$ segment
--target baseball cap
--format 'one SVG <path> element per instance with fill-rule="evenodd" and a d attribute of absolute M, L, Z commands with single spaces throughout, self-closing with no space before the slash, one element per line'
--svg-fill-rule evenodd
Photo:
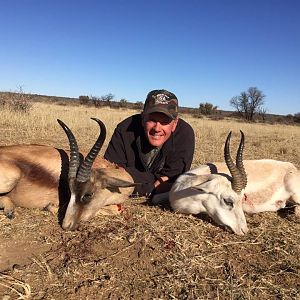
<path fill-rule="evenodd" d="M 148 114 L 156 112 L 160 112 L 163 113 L 173 119 L 175 119 L 178 115 L 178 100 L 176 96 L 172 93 L 166 90 L 154 90 L 148 93 L 144 106 L 143 113 L 144 114 Z"/>

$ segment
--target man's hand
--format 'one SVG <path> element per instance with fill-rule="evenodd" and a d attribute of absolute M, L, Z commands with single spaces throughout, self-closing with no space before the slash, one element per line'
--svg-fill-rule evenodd
<path fill-rule="evenodd" d="M 169 191 L 172 185 L 172 184 L 168 182 L 169 178 L 166 176 L 161 176 L 158 180 L 154 182 L 155 189 L 155 193 L 163 193 Z"/>
<path fill-rule="evenodd" d="M 155 188 L 156 188 L 161 184 L 165 182 L 169 179 L 167 176 L 163 176 L 161 177 L 156 181 L 154 183 Z"/>

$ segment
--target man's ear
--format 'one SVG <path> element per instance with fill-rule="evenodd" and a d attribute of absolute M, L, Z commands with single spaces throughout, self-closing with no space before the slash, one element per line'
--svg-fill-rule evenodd
<path fill-rule="evenodd" d="M 173 133 L 176 129 L 178 121 L 179 120 L 177 116 L 173 123 L 172 131 Z"/>

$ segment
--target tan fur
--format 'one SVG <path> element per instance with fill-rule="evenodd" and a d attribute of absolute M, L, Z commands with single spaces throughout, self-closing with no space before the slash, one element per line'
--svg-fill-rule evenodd
<path fill-rule="evenodd" d="M 47 208 L 53 212 L 56 208 L 68 205 L 68 161 L 69 151 L 62 150 L 47 146 L 39 145 L 14 145 L 0 147 L 0 206 L 8 217 L 12 217 L 14 207 L 35 208 Z M 123 188 L 102 188 L 99 181 L 103 176 L 108 178 L 112 177 L 133 183 L 131 176 L 124 170 L 98 156 L 95 160 L 91 177 L 94 181 L 95 187 L 95 191 L 94 196 L 91 202 L 85 205 L 78 205 L 78 210 L 77 219 L 73 221 L 73 215 L 67 216 L 71 220 L 72 226 L 65 225 L 65 229 L 75 229 L 79 221 L 84 221 L 101 212 L 101 208 L 109 205 L 111 209 L 104 210 L 104 215 L 110 210 L 114 213 L 120 210 L 115 205 L 121 203 L 133 192 L 133 187 Z"/>

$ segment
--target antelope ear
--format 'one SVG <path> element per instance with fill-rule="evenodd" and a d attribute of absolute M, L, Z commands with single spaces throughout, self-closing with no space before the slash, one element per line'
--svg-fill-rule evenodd
<path fill-rule="evenodd" d="M 214 180 L 214 178 L 209 177 L 207 181 L 201 183 L 193 186 L 192 189 L 199 190 L 197 191 L 202 191 L 204 193 L 213 193 L 216 189 L 218 184 L 216 180 Z"/>
<path fill-rule="evenodd" d="M 123 180 L 113 177 L 106 177 L 102 179 L 101 182 L 103 188 L 123 187 L 133 187 L 140 184 L 141 183 L 135 183 Z"/>

